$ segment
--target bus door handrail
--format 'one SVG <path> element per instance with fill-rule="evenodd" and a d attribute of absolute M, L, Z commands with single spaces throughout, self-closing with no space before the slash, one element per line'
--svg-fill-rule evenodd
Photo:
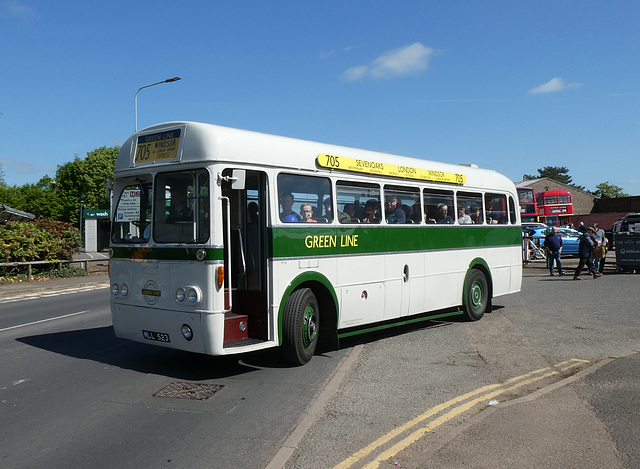
<path fill-rule="evenodd" d="M 238 235 L 239 247 L 241 256 L 242 264 L 242 272 L 239 278 L 241 278 L 245 276 L 247 272 L 246 262 L 246 258 L 243 241 L 242 231 L 239 227 L 238 230 Z"/>
<path fill-rule="evenodd" d="M 225 272 L 225 279 L 223 283 L 227 283 L 228 293 L 228 308 L 223 310 L 224 313 L 228 313 L 232 311 L 233 307 L 231 279 L 231 261 L 232 257 L 231 246 L 231 224 L 230 201 L 228 197 L 224 196 L 220 196 L 217 198 L 225 203 L 226 207 L 227 222 L 226 224 L 227 240 L 227 244 L 226 248 L 228 264 L 228 272 Z M 224 284 L 223 285 L 223 292 L 224 290 Z"/>

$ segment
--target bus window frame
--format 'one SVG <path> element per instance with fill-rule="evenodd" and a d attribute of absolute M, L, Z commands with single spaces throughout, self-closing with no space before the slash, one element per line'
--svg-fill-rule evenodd
<path fill-rule="evenodd" d="M 371 182 L 355 181 L 340 179 L 336 181 L 336 197 L 338 206 L 341 202 L 341 198 L 348 194 L 349 197 L 352 194 L 360 196 L 353 201 L 355 213 L 355 217 L 351 217 L 351 223 L 358 224 L 377 224 L 381 223 L 382 217 L 382 206 L 381 202 L 382 190 L 380 183 Z M 376 203 L 377 217 L 372 221 L 366 221 L 365 212 L 367 205 L 371 206 Z M 350 190 L 341 191 L 341 188 L 347 188 Z M 358 189 L 364 192 L 358 193 Z"/>
<path fill-rule="evenodd" d="M 153 185 L 151 178 L 144 180 L 139 177 L 127 183 L 118 196 L 118 200 L 115 206 L 111 229 L 111 242 L 115 244 L 145 244 L 149 242 L 151 238 L 151 233 L 153 206 Z M 140 216 L 144 210 L 146 215 L 143 223 L 142 219 L 137 220 L 137 224 L 140 226 L 139 231 L 143 236 L 127 237 L 125 236 L 116 238 L 117 233 L 126 227 L 122 226 L 116 226 L 125 223 L 136 225 L 136 221 L 118 221 L 120 204 L 123 203 L 123 197 L 126 191 L 135 191 L 139 190 L 142 195 L 146 195 L 145 199 L 141 197 L 138 209 Z M 143 199 L 146 200 L 146 206 L 143 206 Z M 130 229 L 127 231 L 130 236 Z M 123 212 L 121 216 L 125 216 Z"/>
<path fill-rule="evenodd" d="M 153 239 L 157 244 L 206 244 L 211 236 L 211 209 L 212 205 L 211 200 L 212 193 L 211 176 L 207 168 L 192 168 L 175 171 L 166 171 L 155 174 L 154 187 L 164 186 L 162 190 L 156 189 L 154 196 L 154 208 L 152 213 Z M 171 210 L 176 210 L 173 201 L 176 196 L 172 191 L 173 187 L 183 192 L 186 214 L 170 214 Z M 173 186 L 168 185 L 168 178 L 174 176 Z M 190 179 L 182 176 L 179 184 L 177 175 L 189 175 Z M 204 175 L 204 184 L 200 184 Z M 202 194 L 203 188 L 207 193 Z M 170 196 L 166 198 L 169 191 Z"/>
<path fill-rule="evenodd" d="M 324 175 L 315 175 L 301 174 L 286 172 L 279 172 L 276 177 L 276 187 L 277 203 L 275 203 L 277 214 L 275 219 L 279 223 L 305 223 L 301 210 L 301 205 L 306 203 L 310 204 L 313 210 L 313 219 L 316 223 L 311 224 L 332 224 L 336 218 L 332 212 L 330 218 L 323 213 L 324 206 L 324 202 L 327 198 L 332 201 L 333 208 L 333 191 L 331 178 Z M 298 221 L 294 222 L 290 222 L 282 220 L 281 202 L 282 198 L 290 194 L 293 198 L 292 211 L 299 216 Z M 301 191 L 300 188 L 308 188 L 312 187 L 311 181 L 317 183 L 321 180 L 326 187 L 327 192 Z M 304 179 L 308 183 L 296 182 L 296 179 L 300 180 Z M 315 199 L 309 196 L 315 195 Z M 297 199 L 296 194 L 299 195 Z"/>

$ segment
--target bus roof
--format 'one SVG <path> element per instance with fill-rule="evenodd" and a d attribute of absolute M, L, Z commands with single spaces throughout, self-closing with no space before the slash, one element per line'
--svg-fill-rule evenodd
<path fill-rule="evenodd" d="M 554 190 L 549 190 L 538 192 L 537 191 L 538 196 L 544 197 L 544 196 L 565 195 L 571 195 L 571 191 L 562 189 L 552 189 Z"/>
<path fill-rule="evenodd" d="M 250 165 L 292 170 L 327 171 L 319 165 L 319 155 L 330 155 L 393 166 L 424 169 L 434 173 L 462 174 L 465 182 L 459 187 L 488 187 L 515 192 L 514 183 L 494 170 L 482 169 L 474 165 L 459 165 L 335 145 L 309 141 L 204 123 L 177 121 L 159 124 L 140 130 L 129 138 L 123 145 L 116 161 L 114 174 L 125 177 L 128 173 L 153 172 L 174 164 L 228 162 L 233 164 Z M 151 157 L 146 159 L 136 154 L 141 145 L 166 146 L 152 151 Z M 348 174 L 334 167 L 333 172 Z"/>

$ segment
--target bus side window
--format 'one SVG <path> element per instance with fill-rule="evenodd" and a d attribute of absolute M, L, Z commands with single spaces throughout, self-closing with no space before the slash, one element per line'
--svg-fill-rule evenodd
<path fill-rule="evenodd" d="M 487 223 L 494 224 L 508 224 L 507 203 L 506 197 L 504 194 L 486 193 L 485 196 L 485 202 Z"/>
<path fill-rule="evenodd" d="M 455 215 L 455 208 L 454 204 L 453 191 L 426 188 L 424 190 L 423 197 L 425 212 L 425 222 L 431 224 L 451 224 L 454 222 L 453 218 Z"/>
<path fill-rule="evenodd" d="M 309 176 L 281 173 L 277 178 L 279 197 L 279 220 L 284 223 L 311 222 L 315 224 L 332 222 L 334 218 L 332 207 L 331 181 L 326 177 Z"/>
<path fill-rule="evenodd" d="M 344 222 L 340 219 L 340 223 L 368 223 L 375 224 L 381 222 L 382 216 L 380 201 L 380 186 L 373 184 L 358 183 L 349 181 L 338 181 L 336 185 L 337 202 L 338 209 L 349 217 L 349 221 L 344 216 Z"/>
<path fill-rule="evenodd" d="M 458 210 L 459 212 L 461 207 L 464 207 L 465 214 L 468 214 L 473 224 L 484 224 L 484 218 L 482 209 L 483 203 L 482 195 L 478 193 L 472 193 L 459 191 L 456 195 Z"/>
<path fill-rule="evenodd" d="M 385 219 L 387 220 L 387 223 L 403 223 L 407 224 L 420 223 L 422 219 L 420 201 L 420 192 L 418 188 L 393 186 L 385 185 L 384 192 L 386 203 Z"/>
<path fill-rule="evenodd" d="M 509 196 L 509 213 L 510 223 L 512 224 L 516 224 L 517 222 L 516 209 L 515 201 L 513 197 Z"/>

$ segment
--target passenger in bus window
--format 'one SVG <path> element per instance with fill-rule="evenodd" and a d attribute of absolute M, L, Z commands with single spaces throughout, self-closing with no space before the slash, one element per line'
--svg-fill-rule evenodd
<path fill-rule="evenodd" d="M 344 207 L 344 213 L 348 215 L 349 219 L 349 220 L 344 222 L 344 223 L 348 223 L 353 222 L 351 218 L 355 218 L 356 214 L 355 208 L 354 204 L 345 204 Z"/>
<path fill-rule="evenodd" d="M 453 219 L 448 214 L 448 207 L 445 203 L 441 203 L 439 204 L 438 205 L 438 216 L 437 223 L 440 224 L 451 224 L 453 223 Z"/>
<path fill-rule="evenodd" d="M 486 201 L 487 205 L 487 223 L 494 224 L 498 224 L 503 216 L 504 212 L 497 210 L 497 202 L 492 200 L 490 201 Z"/>
<path fill-rule="evenodd" d="M 473 207 L 471 213 L 471 218 L 473 223 L 479 224 L 483 224 L 484 222 L 481 208 L 477 207 Z"/>
<path fill-rule="evenodd" d="M 171 192 L 171 201 L 168 214 L 167 219 L 173 221 L 186 221 L 190 220 L 192 216 L 192 212 L 187 203 L 186 189 L 173 188 Z"/>
<path fill-rule="evenodd" d="M 400 223 L 404 224 L 406 221 L 406 214 L 403 209 L 399 205 L 399 201 L 397 197 L 390 197 L 387 201 L 387 216 L 386 221 L 391 224 Z"/>
<path fill-rule="evenodd" d="M 333 205 L 330 197 L 325 198 L 323 203 L 325 212 L 325 216 L 330 224 L 333 220 Z M 338 211 L 338 219 L 339 223 L 349 223 L 351 217 L 344 212 Z"/>
<path fill-rule="evenodd" d="M 294 202 L 294 198 L 291 193 L 287 193 L 280 196 L 280 203 L 282 210 L 280 213 L 280 217 L 281 221 L 286 222 L 297 222 L 302 221 L 302 217 L 292 209 Z"/>
<path fill-rule="evenodd" d="M 380 220 L 378 216 L 378 200 L 370 200 L 365 203 L 364 211 L 364 215 L 362 221 L 364 223 L 380 223 Z"/>
<path fill-rule="evenodd" d="M 313 219 L 313 210 L 312 206 L 308 203 L 303 203 L 300 208 L 304 222 L 312 222 L 316 224 L 317 220 Z"/>
<path fill-rule="evenodd" d="M 258 216 L 259 208 L 257 203 L 255 202 L 250 202 L 248 205 L 247 209 L 248 223 L 253 224 L 259 223 L 258 222 Z"/>
<path fill-rule="evenodd" d="M 458 217 L 458 223 L 461 224 L 472 224 L 473 222 L 471 218 L 466 212 L 465 208 L 462 204 L 459 208 Z"/>

